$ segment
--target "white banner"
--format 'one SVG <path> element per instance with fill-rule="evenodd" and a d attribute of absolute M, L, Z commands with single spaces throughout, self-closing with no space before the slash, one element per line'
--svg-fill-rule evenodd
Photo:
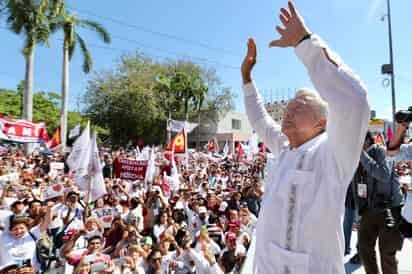
<path fill-rule="evenodd" d="M 167 121 L 167 130 L 174 132 L 178 132 L 184 128 L 186 133 L 189 133 L 193 131 L 198 125 L 197 123 L 192 123 L 183 121 L 173 120 L 171 119 Z"/>

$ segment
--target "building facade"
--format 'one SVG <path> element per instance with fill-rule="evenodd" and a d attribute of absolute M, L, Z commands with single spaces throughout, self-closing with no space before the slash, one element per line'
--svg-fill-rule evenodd
<path fill-rule="evenodd" d="M 188 142 L 189 148 L 201 148 L 205 146 L 211 138 L 216 138 L 218 142 L 220 149 L 222 149 L 227 141 L 231 151 L 233 151 L 235 142 L 245 142 L 249 140 L 253 132 L 253 130 L 249 122 L 246 114 L 241 112 L 229 111 L 229 112 L 222 114 L 215 118 L 201 118 L 201 122 L 199 126 L 190 133 L 188 137 Z"/>

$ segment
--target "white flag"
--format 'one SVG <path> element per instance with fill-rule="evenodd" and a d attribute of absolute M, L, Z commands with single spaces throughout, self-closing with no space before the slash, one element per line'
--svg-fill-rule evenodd
<path fill-rule="evenodd" d="M 253 133 L 248 142 L 248 148 L 247 159 L 251 161 L 253 158 L 254 154 L 258 153 L 259 152 L 258 145 L 258 138 L 256 133 Z"/>
<path fill-rule="evenodd" d="M 146 182 L 152 182 L 155 176 L 156 171 L 155 162 L 156 156 L 156 152 L 154 148 L 152 148 L 150 154 L 149 159 L 148 166 L 146 174 Z"/>
<path fill-rule="evenodd" d="M 223 150 L 223 158 L 227 157 L 229 153 L 229 147 L 227 139 L 224 147 Z"/>
<path fill-rule="evenodd" d="M 70 169 L 74 173 L 76 177 L 86 175 L 88 167 L 89 161 L 90 155 L 89 157 L 90 127 L 90 123 L 88 122 L 86 127 L 78 138 L 73 145 L 72 150 L 66 161 Z"/>
<path fill-rule="evenodd" d="M 69 135 L 69 139 L 73 139 L 73 138 L 78 136 L 80 133 L 80 124 L 76 125 L 70 132 Z"/>
<path fill-rule="evenodd" d="M 91 177 L 91 201 L 94 201 L 101 197 L 107 193 L 104 181 L 102 170 L 102 166 L 100 160 L 99 153 L 96 140 L 98 135 L 94 131 L 92 138 L 90 142 L 90 155 L 88 169 L 89 176 Z"/>

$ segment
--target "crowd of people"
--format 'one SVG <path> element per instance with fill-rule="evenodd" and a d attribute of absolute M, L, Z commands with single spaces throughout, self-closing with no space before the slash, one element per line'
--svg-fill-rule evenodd
<path fill-rule="evenodd" d="M 2 191 L 0 217 L 1 230 L 0 243 L 0 265 L 3 273 L 45 273 L 58 270 L 65 273 L 239 273 L 246 256 L 253 235 L 263 193 L 262 180 L 266 157 L 265 153 L 259 153 L 249 160 L 231 154 L 224 156 L 210 153 L 192 152 L 188 161 L 181 161 L 175 156 L 179 176 L 170 177 L 172 170 L 170 153 L 158 148 L 156 152 L 156 174 L 152 181 L 142 180 L 132 181 L 115 178 L 116 163 L 120 158 L 136 159 L 135 151 L 120 150 L 100 153 L 107 194 L 94 201 L 90 201 L 87 191 L 80 191 L 67 166 L 61 174 L 54 174 L 50 168 L 53 163 L 66 161 L 62 154 L 33 154 L 27 157 L 19 149 L 9 149 L 0 156 L 0 178 Z M 61 184 L 65 190 L 52 196 L 48 194 L 48 187 Z M 17 269 L 30 272 L 11 272 Z M 165 180 L 176 180 L 168 185 Z"/>

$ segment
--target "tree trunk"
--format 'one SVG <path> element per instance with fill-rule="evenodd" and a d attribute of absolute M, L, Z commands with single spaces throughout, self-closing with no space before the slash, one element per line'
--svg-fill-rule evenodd
<path fill-rule="evenodd" d="M 69 88 L 69 47 L 65 41 L 63 48 L 63 58 L 62 81 L 62 93 L 61 116 L 60 126 L 61 130 L 61 137 L 60 135 L 61 141 L 63 151 L 66 145 L 67 133 L 68 108 Z"/>
<path fill-rule="evenodd" d="M 25 85 L 23 97 L 23 118 L 31 122 L 33 118 L 33 80 L 34 62 L 34 58 L 35 46 L 32 46 L 31 51 L 25 55 L 26 66 L 25 75 Z M 33 147 L 31 143 L 27 143 L 24 147 L 25 153 L 29 155 L 32 151 L 32 147 Z"/>

